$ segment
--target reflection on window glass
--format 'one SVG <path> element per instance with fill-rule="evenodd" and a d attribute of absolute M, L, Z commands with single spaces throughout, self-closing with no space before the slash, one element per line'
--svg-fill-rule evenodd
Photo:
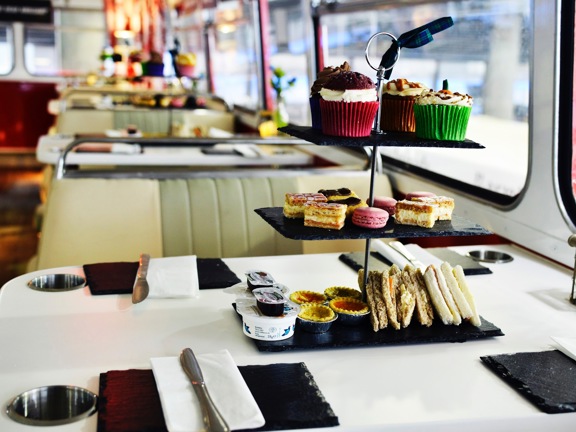
<path fill-rule="evenodd" d="M 220 2 L 217 7 L 214 23 L 210 28 L 211 44 L 210 51 L 214 93 L 222 97 L 230 104 L 238 105 L 252 109 L 259 109 L 262 105 L 259 82 L 260 72 L 260 55 L 258 39 L 258 20 L 256 14 L 247 2 Z"/>
<path fill-rule="evenodd" d="M 270 2 L 270 66 L 283 68 L 288 78 L 296 77 L 295 85 L 284 93 L 290 123 L 304 125 L 310 124 L 308 99 L 310 94 L 310 87 L 308 75 L 308 64 L 307 53 L 311 48 L 311 36 L 307 36 L 307 28 L 310 18 L 303 15 L 301 4 L 297 2 L 276 1 L 278 2 Z"/>
<path fill-rule="evenodd" d="M 96 72 L 100 66 L 99 56 L 106 42 L 103 11 L 92 11 L 56 10 L 55 15 L 55 26 L 26 26 L 24 33 L 25 66 L 30 74 L 38 76 L 63 76 L 82 75 L 92 71 Z"/>
<path fill-rule="evenodd" d="M 7 24 L 0 24 L 0 75 L 5 75 L 9 74 L 12 70 L 14 66 L 14 53 L 13 34 L 12 27 Z"/>
<path fill-rule="evenodd" d="M 447 79 L 451 90 L 471 94 L 474 98 L 473 113 L 468 126 L 467 138 L 480 143 L 487 148 L 482 150 L 428 149 L 387 148 L 381 150 L 382 154 L 460 181 L 511 197 L 519 194 L 525 183 L 528 165 L 528 138 L 529 70 L 530 0 L 492 0 L 474 1 L 470 0 L 439 3 L 406 7 L 388 8 L 378 11 L 326 15 L 322 19 L 326 46 L 325 65 L 337 65 L 347 60 L 354 69 L 376 79 L 376 72 L 369 67 L 364 57 L 366 44 L 371 35 L 383 31 L 399 36 L 403 33 L 440 17 L 451 16 L 455 26 L 434 35 L 432 43 L 416 49 L 402 49 L 399 61 L 394 68 L 391 79 L 402 78 L 420 82 L 436 90 L 442 89 L 442 80 Z M 369 53 L 376 65 L 383 52 L 377 47 Z"/>

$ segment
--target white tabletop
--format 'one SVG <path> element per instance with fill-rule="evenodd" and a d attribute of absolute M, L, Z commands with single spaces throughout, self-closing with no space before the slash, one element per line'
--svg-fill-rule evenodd
<path fill-rule="evenodd" d="M 81 268 L 64 268 L 40 271 L 15 278 L 0 290 L 0 400 L 6 404 L 14 396 L 31 388 L 53 384 L 67 384 L 85 387 L 97 393 L 100 372 L 138 368 L 150 369 L 150 357 L 175 356 L 186 346 L 199 353 L 228 349 L 238 365 L 304 362 L 340 421 L 340 430 L 449 431 L 559 431 L 572 431 L 576 425 L 576 414 L 544 414 L 481 364 L 480 356 L 552 349 L 550 336 L 576 337 L 576 307 L 567 302 L 571 286 L 571 272 L 512 246 L 488 246 L 511 253 L 515 261 L 505 264 L 488 264 L 494 274 L 468 277 L 481 315 L 502 329 L 505 336 L 461 343 L 422 344 L 264 353 L 257 350 L 253 341 L 242 333 L 241 323 L 231 305 L 235 298 L 219 289 L 202 290 L 198 299 L 150 299 L 133 306 L 129 295 L 91 296 L 88 288 L 58 293 L 39 292 L 26 288 L 27 281 L 39 274 L 67 272 L 83 274 Z M 338 260 L 338 254 L 225 259 L 230 268 L 242 278 L 247 269 L 265 269 L 291 290 L 306 289 L 321 291 L 332 285 L 356 286 L 357 274 Z M 95 415 L 86 420 L 56 428 L 63 431 L 95 431 L 97 419 Z M 32 428 L 15 423 L 2 413 L 0 417 L 0 431 L 28 431 Z M 456 247 L 461 253 L 479 247 Z"/>

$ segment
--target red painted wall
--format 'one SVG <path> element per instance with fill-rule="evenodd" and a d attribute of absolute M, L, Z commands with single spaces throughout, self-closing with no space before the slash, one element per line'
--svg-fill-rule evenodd
<path fill-rule="evenodd" d="M 57 98 L 58 94 L 53 83 L 24 82 L 14 81 L 0 81 L 0 147 L 17 148 L 35 148 L 40 136 L 47 133 L 54 122 L 54 116 L 48 113 L 47 108 L 49 100 Z"/>

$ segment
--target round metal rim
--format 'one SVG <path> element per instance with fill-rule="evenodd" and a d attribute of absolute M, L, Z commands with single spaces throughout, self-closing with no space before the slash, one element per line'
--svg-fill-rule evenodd
<path fill-rule="evenodd" d="M 69 274 L 64 273 L 60 274 L 51 274 L 41 275 L 34 278 L 27 282 L 27 286 L 32 289 L 37 291 L 48 292 L 58 292 L 69 291 L 77 289 L 84 287 L 86 283 L 86 279 L 84 277 L 74 274 Z M 67 287 L 42 287 L 42 283 L 37 282 L 51 277 L 68 277 L 72 278 L 75 284 Z"/>
<path fill-rule="evenodd" d="M 471 258 L 476 261 L 492 263 L 507 263 L 513 261 L 513 257 L 506 253 L 498 251 L 490 250 L 476 250 L 470 251 L 467 255 Z"/>
<path fill-rule="evenodd" d="M 54 426 L 72 423 L 90 416 L 97 411 L 97 404 L 98 396 L 94 393 L 84 388 L 75 386 L 63 385 L 57 385 L 53 386 L 45 386 L 32 389 L 26 391 L 13 398 L 6 408 L 6 413 L 10 419 L 21 424 L 36 426 Z M 78 415 L 62 418 L 46 420 L 31 418 L 21 415 L 16 409 L 16 405 L 20 399 L 27 397 L 32 394 L 40 392 L 49 388 L 63 388 L 83 393 L 93 400 L 87 409 Z"/>
<path fill-rule="evenodd" d="M 382 69 L 380 68 L 374 67 L 371 63 L 369 59 L 369 53 L 368 55 L 369 48 L 373 41 L 373 40 L 382 35 L 388 36 L 392 41 L 397 42 L 397 38 L 390 33 L 386 32 L 378 32 L 370 37 L 367 43 L 365 50 L 365 59 L 368 64 L 373 70 L 378 71 Z M 384 71 L 392 69 L 398 61 L 400 57 L 400 49 L 398 46 L 396 59 L 391 66 L 387 68 L 383 68 Z"/>

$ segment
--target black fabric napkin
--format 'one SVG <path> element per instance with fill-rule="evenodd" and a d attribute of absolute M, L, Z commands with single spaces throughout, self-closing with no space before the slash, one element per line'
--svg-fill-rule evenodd
<path fill-rule="evenodd" d="M 338 419 L 318 388 L 312 376 L 304 363 L 277 364 L 258 366 L 242 366 L 238 367 L 261 410 L 266 422 L 264 426 L 255 430 L 261 431 L 338 426 Z M 140 370 L 132 369 L 123 371 L 110 371 L 100 374 L 97 432 L 167 432 L 160 400 L 152 370 Z"/>
<path fill-rule="evenodd" d="M 482 361 L 497 375 L 542 411 L 546 413 L 559 413 L 576 412 L 576 362 L 556 349 L 542 352 L 527 352 L 486 356 L 481 357 Z"/>
<path fill-rule="evenodd" d="M 120 294 L 131 294 L 136 276 L 138 266 L 138 262 L 114 262 L 108 263 L 87 264 L 83 266 L 89 288 L 93 295 Z M 240 282 L 240 280 L 228 267 L 220 258 L 197 258 L 197 266 L 199 285 L 199 289 L 206 289 L 223 288 L 228 287 Z"/>

